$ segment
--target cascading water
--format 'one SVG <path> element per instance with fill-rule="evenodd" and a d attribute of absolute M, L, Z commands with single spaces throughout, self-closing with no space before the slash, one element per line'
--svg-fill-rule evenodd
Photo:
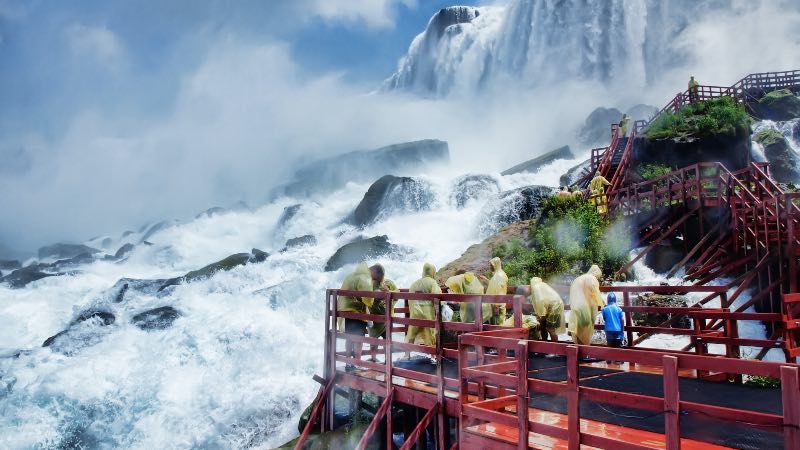
<path fill-rule="evenodd" d="M 627 89 L 652 81 L 663 69 L 674 67 L 685 55 L 678 46 L 676 37 L 682 32 L 693 17 L 730 4 L 728 0 L 701 2 L 685 0 L 513 0 L 502 6 L 444 8 L 431 18 L 426 30 L 415 38 L 395 74 L 385 82 L 384 89 L 410 91 L 431 95 L 445 95 L 452 92 L 471 93 L 480 88 L 510 80 L 523 80 L 523 84 L 544 84 L 566 79 L 584 79 L 608 82 L 621 81 Z"/>

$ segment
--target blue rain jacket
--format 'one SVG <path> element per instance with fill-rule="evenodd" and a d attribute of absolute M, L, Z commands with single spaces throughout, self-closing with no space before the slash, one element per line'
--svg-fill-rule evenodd
<path fill-rule="evenodd" d="M 602 313 L 604 322 L 604 327 L 607 337 L 613 339 L 623 339 L 623 312 L 621 308 L 616 305 L 616 303 L 613 303 L 606 306 L 602 309 Z"/>

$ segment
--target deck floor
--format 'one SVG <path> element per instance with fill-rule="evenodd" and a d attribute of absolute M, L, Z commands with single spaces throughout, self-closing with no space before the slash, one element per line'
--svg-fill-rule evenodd
<path fill-rule="evenodd" d="M 610 411 L 600 405 L 601 410 L 611 413 L 587 418 L 582 412 L 581 432 L 643 445 L 655 449 L 666 448 L 664 435 L 658 432 L 658 417 L 650 421 L 656 423 L 643 424 L 628 420 L 616 421 L 613 415 L 625 413 Z M 779 448 L 782 441 L 781 434 L 757 429 L 755 434 L 749 433 L 742 435 L 741 442 L 731 433 L 735 446 L 731 446 L 731 440 L 713 436 L 703 440 L 681 437 L 682 449 L 709 449 L 742 448 L 746 449 Z M 601 361 L 588 361 L 580 364 L 580 384 L 602 382 L 604 378 L 617 375 L 636 374 L 655 376 L 662 375 L 661 368 L 625 363 L 618 364 Z M 543 404 L 534 399 L 529 412 L 532 421 L 567 429 L 567 416 L 563 410 L 551 401 Z M 508 444 L 516 443 L 518 431 L 515 427 L 491 423 L 466 428 L 469 433 Z M 531 376 L 549 381 L 566 382 L 560 378 L 564 367 L 550 361 L 541 361 L 532 365 Z M 530 448 L 553 449 L 567 449 L 567 443 L 563 440 L 535 433 L 529 433 Z M 433 395 L 437 395 L 438 387 L 425 382 L 393 375 L 392 384 Z M 361 369 L 349 374 L 384 383 L 385 373 L 373 370 Z M 695 371 L 683 369 L 678 375 L 689 383 L 703 383 L 695 377 Z M 458 393 L 455 389 L 447 388 L 444 394 L 448 399 L 457 399 Z M 743 428 L 733 424 L 717 424 L 727 430 Z M 449 378 L 453 378 L 453 371 L 451 366 L 444 374 Z M 735 385 L 726 385 L 726 390 L 736 389 Z M 582 407 L 582 411 L 590 412 L 592 407 Z M 420 372 L 431 373 L 427 368 Z M 593 448 L 585 445 L 581 448 Z M 745 390 L 746 386 L 738 386 Z"/>

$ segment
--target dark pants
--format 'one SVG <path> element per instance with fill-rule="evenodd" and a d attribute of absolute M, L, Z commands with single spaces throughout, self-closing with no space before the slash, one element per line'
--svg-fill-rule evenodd
<path fill-rule="evenodd" d="M 607 339 L 607 344 L 609 347 L 620 348 L 622 347 L 623 343 L 623 339 L 609 339 L 611 338 Z"/>
<path fill-rule="evenodd" d="M 344 326 L 345 330 L 345 334 L 355 335 L 360 336 L 365 336 L 366 332 L 366 323 L 362 320 L 345 318 Z M 346 355 L 352 357 L 356 356 L 355 349 L 357 345 L 349 341 L 347 341 Z M 359 355 L 362 352 L 358 351 Z M 356 344 L 359 345 L 359 349 L 361 344 Z"/>

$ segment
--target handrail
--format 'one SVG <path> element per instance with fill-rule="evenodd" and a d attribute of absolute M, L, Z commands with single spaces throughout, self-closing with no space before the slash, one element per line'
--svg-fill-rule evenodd
<path fill-rule="evenodd" d="M 314 423 L 322 410 L 322 407 L 325 403 L 331 390 L 334 385 L 336 380 L 335 374 L 327 383 L 326 385 L 320 387 L 320 389 L 314 402 L 314 407 L 313 407 L 308 420 L 298 440 L 295 445 L 294 450 L 303 450 L 306 442 L 309 436 Z"/>

